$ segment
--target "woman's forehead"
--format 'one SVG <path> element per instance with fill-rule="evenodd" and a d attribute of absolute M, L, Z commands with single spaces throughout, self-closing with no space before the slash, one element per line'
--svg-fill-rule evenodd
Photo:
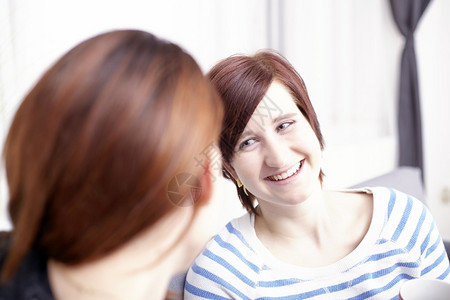
<path fill-rule="evenodd" d="M 272 82 L 263 98 L 258 105 L 252 115 L 251 119 L 259 119 L 261 123 L 268 122 L 272 123 L 272 121 L 286 114 L 296 113 L 300 112 L 294 99 L 288 89 L 281 83 L 276 81 Z"/>

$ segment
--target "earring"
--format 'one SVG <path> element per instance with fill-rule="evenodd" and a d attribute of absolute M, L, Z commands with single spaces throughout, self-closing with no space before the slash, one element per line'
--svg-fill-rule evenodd
<path fill-rule="evenodd" d="M 239 188 L 243 187 L 244 193 L 248 196 L 249 196 L 248 193 L 248 192 L 245 186 L 243 186 L 243 185 L 239 178 L 238 179 L 237 177 L 236 182 L 238 186 L 238 188 Z"/>
<path fill-rule="evenodd" d="M 244 193 L 248 196 L 249 196 L 248 192 L 245 186 L 243 186 Z"/>
<path fill-rule="evenodd" d="M 238 179 L 237 177 L 236 182 L 238 186 L 238 188 L 241 188 L 243 185 L 239 178 Z"/>

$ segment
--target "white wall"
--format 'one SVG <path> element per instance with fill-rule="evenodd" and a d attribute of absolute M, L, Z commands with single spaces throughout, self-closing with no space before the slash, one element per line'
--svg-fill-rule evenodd
<path fill-rule="evenodd" d="M 324 0 L 286 0 L 282 1 L 240 0 L 215 0 L 166 1 L 132 0 L 125 1 L 103 0 L 90 1 L 28 0 L 9 1 L 0 0 L 0 143 L 19 101 L 44 70 L 61 54 L 84 38 L 103 31 L 115 28 L 137 28 L 147 30 L 177 43 L 186 48 L 206 71 L 218 60 L 235 53 L 252 53 L 260 48 L 273 47 L 283 51 L 304 78 L 321 123 L 326 142 L 324 155 L 325 185 L 330 188 L 345 187 L 392 170 L 397 162 L 395 128 L 397 88 L 403 39 L 393 22 L 388 0 L 350 0 L 346 1 Z M 440 195 L 444 186 L 450 187 L 450 142 L 448 136 L 450 104 L 450 0 L 432 0 L 417 29 L 416 44 L 422 101 L 428 202 L 443 236 L 450 238 L 449 204 L 443 204 Z M 224 182 L 225 194 L 223 222 L 242 213 L 231 183 Z M 0 229 L 10 226 L 3 209 L 7 200 L 4 180 L 0 180 Z M 268 2 L 272 8 L 282 4 L 277 11 L 268 12 Z M 275 28 L 282 28 L 282 36 L 274 36 Z"/>

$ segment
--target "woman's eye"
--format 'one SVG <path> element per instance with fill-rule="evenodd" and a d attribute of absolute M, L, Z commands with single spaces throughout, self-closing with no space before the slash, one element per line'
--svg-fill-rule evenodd
<path fill-rule="evenodd" d="M 289 122 L 284 122 L 280 124 L 277 128 L 277 131 L 281 131 L 285 129 L 294 123 L 293 121 L 287 121 Z"/>
<path fill-rule="evenodd" d="M 248 139 L 244 141 L 239 145 L 239 150 L 244 149 L 250 146 L 256 142 L 256 140 L 252 138 L 250 139 Z"/>

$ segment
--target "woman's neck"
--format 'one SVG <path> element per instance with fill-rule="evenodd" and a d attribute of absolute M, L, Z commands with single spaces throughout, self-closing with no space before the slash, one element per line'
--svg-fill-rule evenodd
<path fill-rule="evenodd" d="M 142 265 L 138 268 L 132 268 L 133 262 L 128 259 L 127 261 L 98 261 L 78 266 L 68 266 L 51 260 L 48 262 L 49 278 L 52 288 L 53 293 L 56 299 L 94 299 L 148 299 L 150 295 L 152 299 L 163 299 L 166 293 L 166 289 L 173 274 L 174 266 L 170 265 L 170 260 L 165 259 L 146 267 L 143 258 Z M 130 268 L 124 268 L 124 264 L 128 261 L 130 264 Z"/>
<path fill-rule="evenodd" d="M 353 251 L 363 238 L 370 225 L 372 210 L 372 203 L 366 194 L 347 193 L 321 191 L 296 206 L 275 206 L 261 202 L 258 207 L 259 215 L 255 217 L 255 233 L 264 246 L 277 258 L 286 262 L 306 267 L 314 267 L 323 266 L 337 261 Z"/>
<path fill-rule="evenodd" d="M 320 190 L 301 203 L 294 205 L 278 205 L 266 202 L 260 201 L 257 210 L 259 214 L 255 219 L 255 226 L 256 232 L 276 236 L 280 238 L 284 237 L 289 239 L 293 238 L 297 239 L 307 237 L 317 234 L 320 227 L 329 219 L 328 193 Z"/>
<path fill-rule="evenodd" d="M 179 237 L 192 212 L 189 211 L 168 216 L 156 224 L 150 229 L 144 231 L 113 252 L 97 260 L 73 266 L 66 265 L 52 260 L 48 260 L 48 271 L 51 288 L 56 299 L 113 299 L 163 299 L 171 277 L 186 266 L 186 245 Z M 180 228 L 174 228 L 175 219 L 179 221 Z"/>

